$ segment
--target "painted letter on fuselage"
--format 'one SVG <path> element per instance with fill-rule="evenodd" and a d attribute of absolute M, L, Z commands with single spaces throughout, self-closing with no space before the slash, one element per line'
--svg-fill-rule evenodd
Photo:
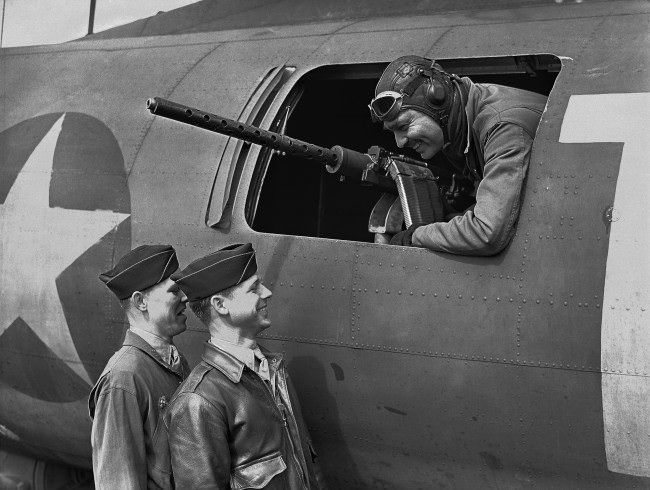
<path fill-rule="evenodd" d="M 623 148 L 613 207 L 614 219 L 611 224 L 604 290 L 601 335 L 601 359 L 604 436 L 608 470 L 650 478 L 650 354 L 650 333 L 647 307 L 650 296 L 650 260 L 647 255 L 650 248 L 650 206 L 647 199 L 650 194 L 650 141 L 647 136 L 650 119 L 650 93 L 571 95 L 564 117 L 559 142 L 567 143 L 623 142 Z"/>

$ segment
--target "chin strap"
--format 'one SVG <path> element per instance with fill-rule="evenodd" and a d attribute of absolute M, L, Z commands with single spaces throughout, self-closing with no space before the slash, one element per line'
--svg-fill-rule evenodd
<path fill-rule="evenodd" d="M 462 81 L 457 77 L 451 81 L 454 85 L 454 98 L 452 106 L 450 108 L 450 118 L 446 128 L 449 138 L 448 142 L 443 149 L 446 156 L 456 161 L 462 161 L 469 148 L 469 129 L 465 110 L 466 90 Z"/>

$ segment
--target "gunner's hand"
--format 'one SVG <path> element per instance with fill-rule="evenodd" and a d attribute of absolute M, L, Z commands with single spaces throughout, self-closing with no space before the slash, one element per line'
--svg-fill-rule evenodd
<path fill-rule="evenodd" d="M 392 237 L 390 241 L 390 245 L 412 246 L 412 236 L 414 232 L 420 225 L 413 224 L 405 230 L 399 232 Z"/>

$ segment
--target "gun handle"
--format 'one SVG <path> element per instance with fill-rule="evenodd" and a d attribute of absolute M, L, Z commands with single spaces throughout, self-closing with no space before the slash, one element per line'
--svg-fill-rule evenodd
<path fill-rule="evenodd" d="M 399 198 L 393 194 L 384 193 L 371 211 L 368 228 L 369 232 L 377 234 L 388 234 L 392 235 L 401 231 L 404 220 L 404 215 Z"/>

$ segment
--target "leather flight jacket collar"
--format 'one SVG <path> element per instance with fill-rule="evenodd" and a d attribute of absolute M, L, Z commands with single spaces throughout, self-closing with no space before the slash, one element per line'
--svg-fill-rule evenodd
<path fill-rule="evenodd" d="M 202 358 L 203 361 L 217 369 L 230 379 L 233 383 L 239 383 L 241 379 L 244 370 L 245 364 L 230 354 L 220 349 L 210 342 L 206 342 L 206 346 Z M 268 351 L 261 346 L 258 346 L 268 361 L 270 366 L 277 367 L 283 360 L 283 355 L 280 353 L 272 353 Z"/>

